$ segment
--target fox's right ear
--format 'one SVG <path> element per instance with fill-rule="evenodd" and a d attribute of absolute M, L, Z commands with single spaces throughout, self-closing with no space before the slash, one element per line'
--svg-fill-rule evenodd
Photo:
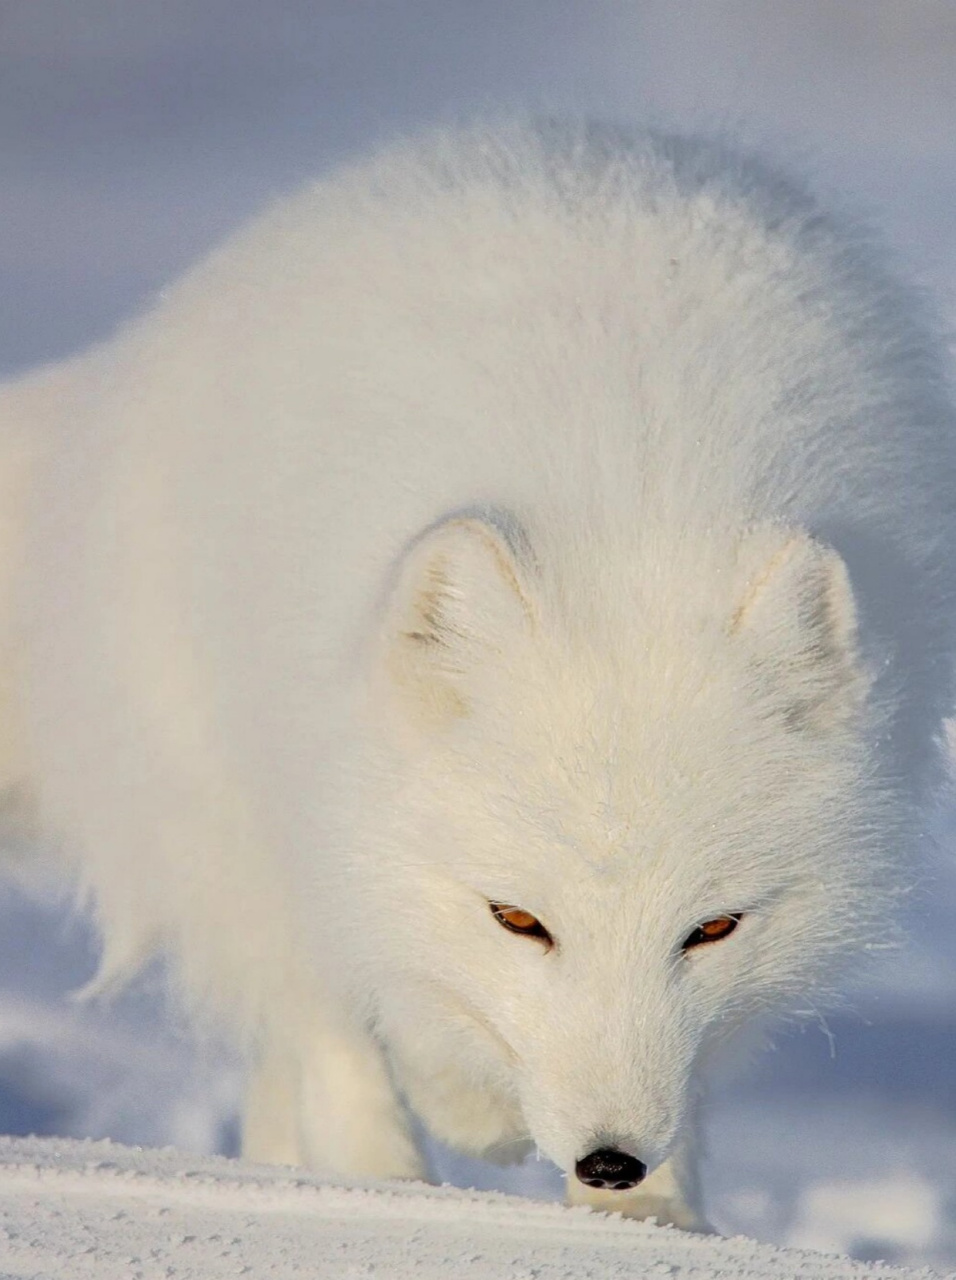
<path fill-rule="evenodd" d="M 385 616 L 384 667 L 386 678 L 406 711 L 420 727 L 440 727 L 470 714 L 474 694 L 483 679 L 507 666 L 516 646 L 533 631 L 533 611 L 521 568 L 502 533 L 483 518 L 454 516 L 422 536 L 407 553 L 401 565 Z"/>
<path fill-rule="evenodd" d="M 802 531 L 769 528 L 754 531 L 741 549 L 741 558 L 749 573 L 730 623 L 729 632 L 748 648 L 753 677 L 779 702 L 779 708 L 791 725 L 827 729 L 845 723 L 860 711 L 869 683 L 859 652 L 855 603 L 846 565 L 836 551 Z"/>

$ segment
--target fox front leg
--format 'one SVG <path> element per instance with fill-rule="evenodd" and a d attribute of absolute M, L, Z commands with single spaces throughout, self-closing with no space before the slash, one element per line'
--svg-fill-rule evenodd
<path fill-rule="evenodd" d="M 426 1179 L 425 1163 L 411 1133 L 406 1110 L 395 1093 L 379 1047 L 361 1032 L 323 1028 L 295 1051 L 275 1050 L 264 1054 L 250 1080 L 243 1117 L 243 1156 L 267 1163 L 299 1164 L 337 1178 Z"/>

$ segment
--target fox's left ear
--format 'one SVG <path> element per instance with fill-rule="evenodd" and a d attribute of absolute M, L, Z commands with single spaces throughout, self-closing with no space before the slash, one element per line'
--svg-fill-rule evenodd
<path fill-rule="evenodd" d="M 407 712 L 419 725 L 436 727 L 468 714 L 475 688 L 485 674 L 506 666 L 515 649 L 533 630 L 533 609 L 522 571 L 506 539 L 490 522 L 471 517 L 453 517 L 424 534 L 405 555 L 385 618 L 385 674 Z"/>
<path fill-rule="evenodd" d="M 750 664 L 762 688 L 793 726 L 821 729 L 836 728 L 853 718 L 861 709 L 869 683 L 859 653 L 855 602 L 846 564 L 837 552 L 802 531 L 772 529 L 755 531 L 740 549 L 746 578 L 730 622 L 730 632 L 748 647 Z"/>

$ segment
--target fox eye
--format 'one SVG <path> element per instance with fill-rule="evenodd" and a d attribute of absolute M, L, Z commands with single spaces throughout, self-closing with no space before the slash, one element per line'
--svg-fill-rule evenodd
<path fill-rule="evenodd" d="M 742 918 L 742 914 L 727 914 L 707 921 L 695 928 L 682 944 L 682 948 L 685 952 L 693 948 L 706 944 L 717 942 L 729 936 L 736 928 Z"/>
<path fill-rule="evenodd" d="M 502 926 L 512 932 L 536 938 L 542 941 L 550 948 L 554 944 L 550 934 L 540 921 L 528 911 L 513 905 L 490 902 L 489 906 L 494 917 Z"/>

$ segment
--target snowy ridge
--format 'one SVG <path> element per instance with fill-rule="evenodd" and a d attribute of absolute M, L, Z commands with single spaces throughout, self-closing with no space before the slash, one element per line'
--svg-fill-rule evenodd
<path fill-rule="evenodd" d="M 837 1280 L 844 1277 L 899 1277 L 931 1274 L 759 1244 L 745 1238 L 720 1239 L 507 1196 L 414 1184 L 331 1185 L 305 1172 L 100 1142 L 48 1139 L 0 1140 L 0 1275 L 5 1280 L 87 1280 L 217 1280 L 221 1277 L 388 1277 L 393 1280 L 463 1277 L 473 1280 L 591 1280 L 649 1276 L 733 1278 L 737 1280 Z"/>

